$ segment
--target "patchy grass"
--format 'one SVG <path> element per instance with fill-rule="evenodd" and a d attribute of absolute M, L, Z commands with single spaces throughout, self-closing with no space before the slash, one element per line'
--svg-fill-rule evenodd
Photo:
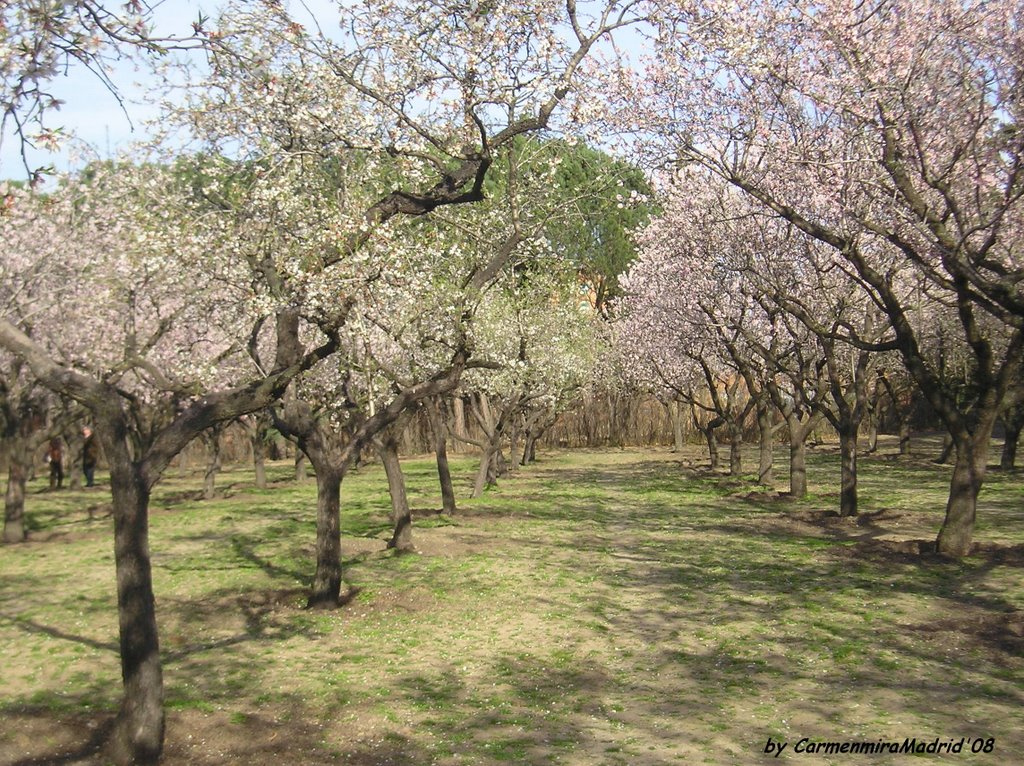
<path fill-rule="evenodd" d="M 664 451 L 557 453 L 509 478 L 451 518 L 440 517 L 431 461 L 408 460 L 411 505 L 419 511 L 415 536 L 421 555 L 396 557 L 384 551 L 389 503 L 381 469 L 366 466 L 343 485 L 345 576 L 357 596 L 337 613 L 309 612 L 301 608 L 312 571 L 315 485 L 294 485 L 289 465 L 272 466 L 270 490 L 256 491 L 244 469 L 222 475 L 222 498 L 199 501 L 200 473 L 177 473 L 161 484 L 153 499 L 151 541 L 165 671 L 168 764 L 672 764 L 743 764 L 776 759 L 764 753 L 768 739 L 790 743 L 779 760 L 800 761 L 792 750 L 803 736 L 816 741 L 966 741 L 962 755 L 921 755 L 921 760 L 1005 765 L 1024 756 L 1024 582 L 1021 556 L 992 550 L 956 563 L 903 553 L 880 543 L 933 537 L 941 521 L 948 469 L 884 453 L 861 461 L 863 521 L 851 522 L 820 514 L 836 504 L 837 458 L 824 448 L 810 457 L 811 499 L 795 503 L 758 490 L 749 477 L 734 479 L 697 470 L 698 454 L 675 456 Z M 96 509 L 109 499 L 102 491 L 47 493 L 37 480 L 29 496 L 30 543 L 0 548 L 0 715 L 0 763 L 103 763 L 94 751 L 120 695 L 110 518 Z M 1024 485 L 1019 474 L 992 473 L 983 496 L 978 538 L 1004 547 L 1024 543 Z M 904 762 L 908 755 L 817 755 L 808 756 L 823 764 Z M 454 465 L 465 495 L 475 465 L 460 459 Z"/>

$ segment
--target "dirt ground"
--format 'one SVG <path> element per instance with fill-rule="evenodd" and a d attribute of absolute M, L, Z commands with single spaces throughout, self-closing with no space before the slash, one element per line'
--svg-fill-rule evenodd
<path fill-rule="evenodd" d="M 549 458 L 443 523 L 421 512 L 413 556 L 395 557 L 384 550 L 383 536 L 344 538 L 351 599 L 335 613 L 311 613 L 302 608 L 304 588 L 287 575 L 290 558 L 247 567 L 242 586 L 207 588 L 199 582 L 171 580 L 158 595 L 168 701 L 165 765 L 266 764 L 455 765 L 462 764 L 732 764 L 805 760 L 828 764 L 903 763 L 913 755 L 793 753 L 801 742 L 897 742 L 962 744 L 963 752 L 919 756 L 927 761 L 1005 764 L 1024 761 L 1024 546 L 1011 537 L 983 540 L 967 562 L 940 561 L 929 549 L 941 511 L 891 500 L 848 521 L 827 510 L 828 494 L 797 504 L 784 497 L 784 476 L 769 492 L 695 469 L 699 456 L 611 451 Z M 6 674 L 0 764 L 99 764 L 117 684 L 115 648 L 95 624 L 65 625 L 13 615 L 18 597 L 8 590 L 0 604 L 0 661 L 34 671 Z M 168 539 L 166 548 L 183 556 L 214 531 Z M 235 513 L 231 540 L 261 534 Z M 156 538 L 177 511 L 154 509 Z M 1014 513 L 1015 484 L 992 496 Z M 280 542 L 301 561 L 312 541 Z M 63 670 L 47 672 L 47 651 Z M 879 463 L 878 486 L 891 490 Z M 766 748 L 787 744 L 778 760 Z M 819 461 L 823 477 L 831 470 L 828 456 Z M 66 545 L 90 543 L 88 531 Z"/>

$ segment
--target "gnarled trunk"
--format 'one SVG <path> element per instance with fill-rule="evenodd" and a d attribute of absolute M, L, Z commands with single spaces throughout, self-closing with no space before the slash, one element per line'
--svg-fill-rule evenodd
<path fill-rule="evenodd" d="M 295 480 L 297 484 L 304 484 L 307 478 L 306 463 L 306 457 L 301 449 L 297 449 L 294 462 Z"/>
<path fill-rule="evenodd" d="M 523 452 L 521 462 L 523 466 L 536 461 L 536 444 L 539 438 L 539 434 L 529 433 L 526 439 Z"/>
<path fill-rule="evenodd" d="M 498 451 L 497 447 L 489 444 L 484 450 L 474 483 L 474 488 L 471 497 L 476 498 L 481 497 L 486 488 L 496 485 L 497 481 L 497 471 L 496 458 Z"/>
<path fill-rule="evenodd" d="M 333 608 L 339 605 L 342 578 L 340 530 L 340 491 L 344 472 L 318 460 L 314 465 L 317 485 L 316 569 L 310 595 L 307 604 L 308 608 Z"/>
<path fill-rule="evenodd" d="M 975 434 L 973 438 L 958 440 L 949 494 L 944 521 L 936 542 L 938 552 L 949 556 L 960 557 L 967 555 L 971 548 L 976 517 L 977 499 L 984 480 L 988 453 L 988 433 L 983 434 Z"/>
<path fill-rule="evenodd" d="M 743 440 L 742 425 L 735 421 L 730 423 L 729 428 L 729 433 L 730 475 L 737 476 L 742 473 L 742 448 Z"/>
<path fill-rule="evenodd" d="M 109 742 L 109 755 L 116 764 L 154 764 L 162 754 L 164 734 L 163 685 L 148 539 L 148 513 L 149 491 L 123 445 L 112 445 L 106 444 L 110 464 L 115 536 L 115 554 L 122 677 L 124 687 L 122 701 Z"/>
<path fill-rule="evenodd" d="M 387 546 L 400 552 L 414 551 L 412 539 L 412 519 L 408 501 L 405 482 L 398 453 L 398 443 L 392 434 L 381 441 L 378 450 L 381 456 L 387 478 L 392 508 L 392 522 L 394 526 L 392 537 Z"/>
<path fill-rule="evenodd" d="M 447 452 L 447 436 L 446 413 L 443 403 L 437 399 L 428 403 L 427 410 L 433 432 L 436 462 L 442 498 L 442 509 L 444 513 L 451 514 L 456 513 L 456 501 Z"/>

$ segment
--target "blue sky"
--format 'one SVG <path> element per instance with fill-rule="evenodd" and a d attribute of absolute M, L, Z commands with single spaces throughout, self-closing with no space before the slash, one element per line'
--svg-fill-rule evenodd
<path fill-rule="evenodd" d="M 63 102 L 60 112 L 49 116 L 49 127 L 60 126 L 75 135 L 59 153 L 27 150 L 28 162 L 32 168 L 53 164 L 58 170 L 73 169 L 73 156 L 84 149 L 90 157 L 106 158 L 146 135 L 145 122 L 158 117 L 158 109 L 146 95 L 153 82 L 151 75 L 128 60 L 113 62 L 110 74 L 124 103 L 124 111 L 115 97 L 95 75 L 76 63 L 70 65 L 66 74 L 61 74 L 51 82 L 50 91 Z M 211 16 L 222 3 L 218 0 L 151 0 L 157 34 L 185 36 L 191 33 L 191 24 L 201 11 Z M 26 171 L 20 155 L 20 143 L 7 133 L 0 148 L 0 178 L 26 178 Z M 315 13 L 326 31 L 335 15 L 338 3 L 333 0 L 292 0 L 289 5 L 300 20 L 309 16 L 303 5 Z"/>
<path fill-rule="evenodd" d="M 62 127 L 74 136 L 59 153 L 27 150 L 28 163 L 31 169 L 53 164 L 60 171 L 73 170 L 95 157 L 107 158 L 126 148 L 134 141 L 146 139 L 146 122 L 159 117 L 158 109 L 147 93 L 154 83 L 151 75 L 128 60 L 111 63 L 110 77 L 124 102 L 124 109 L 100 79 L 80 65 L 72 62 L 66 74 L 59 75 L 50 85 L 51 93 L 64 102 L 59 112 L 50 116 L 48 127 Z M 214 16 L 225 0 L 149 0 L 154 9 L 154 25 L 157 36 L 189 36 L 192 23 L 200 15 Z M 313 14 L 327 34 L 336 24 L 338 6 L 352 0 L 285 0 L 299 22 L 306 23 Z M 0 151 L 0 178 L 26 179 L 27 173 L 20 155 L 21 144 L 10 135 L 5 135 Z M 616 35 L 618 43 L 628 49 L 639 46 L 631 32 L 623 30 Z M 85 159 L 73 160 L 76 155 Z"/>

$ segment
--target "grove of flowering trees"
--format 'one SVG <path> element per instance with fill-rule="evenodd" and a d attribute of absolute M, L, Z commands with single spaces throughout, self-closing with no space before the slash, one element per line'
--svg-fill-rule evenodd
<path fill-rule="evenodd" d="M 833 269 L 846 275 L 845 290 L 858 292 L 881 317 L 862 322 L 794 313 L 817 334 L 866 352 L 898 351 L 906 369 L 951 436 L 956 456 L 945 520 L 937 540 L 940 552 L 961 557 L 971 549 L 978 493 L 984 480 L 993 425 L 1022 396 L 1022 268 L 1019 233 L 1024 209 L 1021 164 L 1024 136 L 1020 128 L 1020 7 L 1015 2 L 936 2 L 918 3 L 777 2 L 729 3 L 707 2 L 668 11 L 657 19 L 657 53 L 625 91 L 642 107 L 635 109 L 637 138 L 658 157 L 697 167 L 692 183 L 729 186 L 741 192 L 765 216 L 776 218 L 804 237 L 834 251 Z M 950 353 L 966 358 L 972 395 L 965 400 L 943 379 L 942 366 Z M 948 328 L 941 351 L 928 343 L 935 323 Z"/>
<path fill-rule="evenodd" d="M 10 472 L 4 540 L 22 540 L 25 466 L 42 440 L 85 412 L 98 433 L 111 474 L 123 695 L 108 752 L 117 764 L 156 762 L 164 749 L 163 685 L 148 535 L 149 496 L 177 455 L 197 437 L 245 417 L 259 437 L 272 424 L 307 456 L 317 476 L 317 530 L 308 606 L 334 608 L 341 598 L 341 485 L 347 473 L 369 449 L 383 457 L 394 506 L 392 547 L 413 547 L 396 443 L 398 430 L 420 406 L 430 413 L 447 511 L 455 507 L 445 454 L 451 402 L 468 405 L 482 456 L 473 493 L 478 494 L 503 472 L 505 445 L 525 462 L 561 407 L 608 369 L 689 408 L 715 456 L 719 431 L 728 437 L 731 473 L 741 474 L 743 438 L 751 419 L 758 435 L 758 482 L 774 484 L 772 444 L 781 428 L 789 438 L 791 495 L 806 495 L 805 442 L 823 421 L 838 433 L 841 455 L 840 514 L 857 514 L 857 437 L 884 393 L 897 408 L 897 380 L 911 380 L 948 432 L 956 456 L 938 552 L 968 555 L 994 424 L 1002 417 L 1015 437 L 1024 421 L 1024 264 L 1022 256 L 1021 10 L 1015 2 L 751 2 L 624 0 L 452 3 L 441 0 L 339 2 L 340 24 L 308 29 L 278 0 L 226 3 L 186 40 L 158 40 L 140 4 L 25 2 L 4 6 L 0 36 L 4 119 L 22 142 L 47 141 L 48 82 L 68 56 L 95 67 L 117 51 L 192 49 L 170 81 L 181 87 L 144 152 L 26 188 L 5 184 L 0 212 L 0 413 Z M 619 31 L 634 27 L 652 49 L 623 56 Z M 583 135 L 631 158 L 650 173 L 583 144 Z"/>

